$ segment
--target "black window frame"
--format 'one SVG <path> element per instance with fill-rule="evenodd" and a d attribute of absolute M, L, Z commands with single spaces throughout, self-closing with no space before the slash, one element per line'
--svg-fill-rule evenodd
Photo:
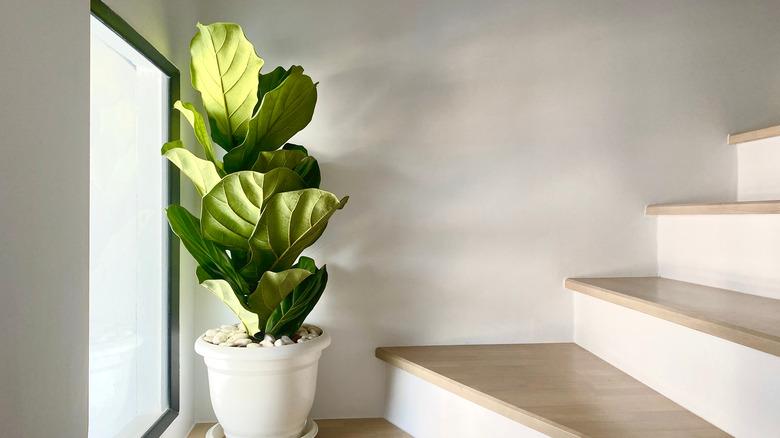
<path fill-rule="evenodd" d="M 168 324 L 169 338 L 167 356 L 168 374 L 167 385 L 168 407 L 157 420 L 140 438 L 159 438 L 178 415 L 180 409 L 179 318 L 179 251 L 180 245 L 178 237 L 168 227 L 168 245 L 166 257 L 168 261 Z M 173 111 L 173 105 L 180 97 L 180 70 L 124 20 L 100 0 L 91 0 L 91 14 L 133 47 L 170 78 L 168 89 L 168 141 L 180 140 L 180 118 Z M 168 161 L 168 173 L 167 194 L 169 204 L 178 204 L 180 200 L 180 174 L 178 169 Z"/>

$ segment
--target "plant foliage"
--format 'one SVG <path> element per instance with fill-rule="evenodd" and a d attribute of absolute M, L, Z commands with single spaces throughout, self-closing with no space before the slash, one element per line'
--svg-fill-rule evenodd
<path fill-rule="evenodd" d="M 250 336 L 257 339 L 268 333 L 278 336 L 294 334 L 321 297 L 328 280 L 326 267 L 317 268 L 315 261 L 300 254 L 322 235 L 331 216 L 346 204 L 348 197 L 339 199 L 332 193 L 319 189 L 321 180 L 319 165 L 303 146 L 285 143 L 295 134 L 307 126 L 312 118 L 317 97 L 316 85 L 300 66 L 278 67 L 268 74 L 259 73 L 264 63 L 238 25 L 231 23 L 198 24 L 199 31 L 192 40 L 190 48 L 192 86 L 199 91 L 207 114 L 210 136 L 204 118 L 191 103 L 177 102 L 174 106 L 190 124 L 206 158 L 200 158 L 185 148 L 181 141 L 166 143 L 160 152 L 191 180 L 201 196 L 200 220 L 180 205 L 172 205 L 165 211 L 172 229 L 198 264 L 196 274 L 199 282 L 227 305 L 241 320 Z M 220 161 L 213 147 L 215 143 L 225 150 L 224 162 Z"/>

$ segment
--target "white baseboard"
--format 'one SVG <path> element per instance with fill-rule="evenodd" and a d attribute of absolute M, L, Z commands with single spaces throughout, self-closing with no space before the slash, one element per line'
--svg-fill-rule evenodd
<path fill-rule="evenodd" d="M 658 218 L 658 252 L 659 276 L 672 279 L 691 282 L 773 298 L 780 299 L 780 215 L 705 215 L 701 216 L 662 216 Z"/>

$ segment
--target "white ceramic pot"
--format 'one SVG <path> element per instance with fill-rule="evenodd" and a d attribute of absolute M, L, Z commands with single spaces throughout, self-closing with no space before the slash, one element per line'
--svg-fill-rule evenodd
<path fill-rule="evenodd" d="M 323 331 L 322 335 L 310 341 L 282 346 L 255 348 L 222 347 L 208 343 L 200 336 L 195 344 L 195 351 L 203 357 L 208 370 L 210 397 L 215 414 L 227 438 L 300 438 L 312 406 L 316 389 L 318 362 L 322 352 L 331 342 L 329 334 Z"/>

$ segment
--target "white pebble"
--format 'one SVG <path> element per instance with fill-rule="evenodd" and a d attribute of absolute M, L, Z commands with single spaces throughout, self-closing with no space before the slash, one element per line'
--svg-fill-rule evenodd
<path fill-rule="evenodd" d="M 212 336 L 216 335 L 217 331 L 213 329 L 209 329 L 205 334 L 205 336 L 210 337 L 214 337 Z"/>
<path fill-rule="evenodd" d="M 269 334 L 265 334 L 263 340 L 267 340 L 273 343 L 277 340 L 276 339 L 273 335 Z"/>
<path fill-rule="evenodd" d="M 212 343 L 218 344 L 226 342 L 228 338 L 228 335 L 224 333 L 221 332 L 216 334 L 213 338 Z"/>
<path fill-rule="evenodd" d="M 300 338 L 295 342 L 300 343 L 307 341 L 307 339 L 305 339 L 302 337 Z"/>
<path fill-rule="evenodd" d="M 232 342 L 222 342 L 224 343 L 220 343 L 219 346 L 226 347 L 233 347 L 236 345 Z"/>
<path fill-rule="evenodd" d="M 246 333 L 246 328 L 242 325 L 240 325 L 237 329 L 239 332 Z"/>
<path fill-rule="evenodd" d="M 285 344 L 283 342 L 282 339 L 279 339 L 274 342 L 274 346 L 281 346 Z"/>
<path fill-rule="evenodd" d="M 261 346 L 260 344 L 254 343 L 248 343 L 250 344 L 246 345 L 246 348 L 260 348 Z"/>
<path fill-rule="evenodd" d="M 289 345 L 294 343 L 290 337 L 286 336 L 282 336 L 281 339 L 283 345 Z"/>
<path fill-rule="evenodd" d="M 322 334 L 322 330 L 316 327 L 312 326 L 309 329 L 309 333 L 312 334 L 318 335 L 318 336 Z"/>
<path fill-rule="evenodd" d="M 264 347 L 271 347 L 275 346 L 274 343 L 269 340 L 265 339 L 258 344 Z"/>
<path fill-rule="evenodd" d="M 245 333 L 233 333 L 232 335 L 231 333 L 230 339 L 235 340 L 243 339 L 247 339 L 250 337 Z"/>
<path fill-rule="evenodd" d="M 234 329 L 233 325 L 223 325 L 219 328 L 222 329 L 227 329 L 231 331 Z"/>
<path fill-rule="evenodd" d="M 247 338 L 243 338 L 245 339 L 238 339 L 232 342 L 236 345 L 239 346 L 246 346 L 251 343 L 251 340 Z"/>

